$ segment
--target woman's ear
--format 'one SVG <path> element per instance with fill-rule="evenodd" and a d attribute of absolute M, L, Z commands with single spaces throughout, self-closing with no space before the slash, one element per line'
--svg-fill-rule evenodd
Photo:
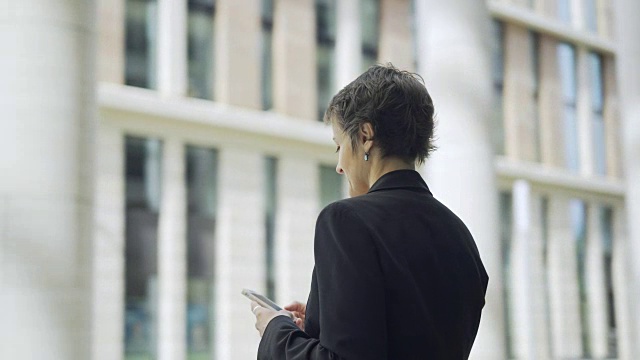
<path fill-rule="evenodd" d="M 369 153 L 373 145 L 373 141 L 375 136 L 374 130 L 372 124 L 369 122 L 365 122 L 360 125 L 360 132 L 361 142 L 363 146 L 365 153 Z"/>

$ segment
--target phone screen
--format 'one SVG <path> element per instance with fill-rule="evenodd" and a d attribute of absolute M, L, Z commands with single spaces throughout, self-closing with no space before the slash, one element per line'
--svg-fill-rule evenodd
<path fill-rule="evenodd" d="M 268 307 L 278 311 L 282 310 L 283 309 L 271 300 L 264 296 L 254 291 L 246 289 L 243 289 L 242 294 L 253 300 L 254 300 L 264 307 Z"/>

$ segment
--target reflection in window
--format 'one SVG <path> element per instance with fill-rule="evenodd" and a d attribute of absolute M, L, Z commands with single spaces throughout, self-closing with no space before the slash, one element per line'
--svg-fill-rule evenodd
<path fill-rule="evenodd" d="M 512 194 L 508 192 L 500 192 L 499 197 L 499 204 L 501 224 L 500 229 L 501 250 L 502 262 L 503 287 L 505 334 L 505 339 L 507 358 L 510 359 L 514 358 L 513 321 L 513 308 L 511 291 L 512 277 L 511 278 L 512 232 L 513 234 L 512 221 L 513 201 Z"/>
<path fill-rule="evenodd" d="M 618 358 L 617 343 L 617 330 L 614 292 L 613 275 L 613 243 L 614 239 L 613 222 L 613 209 L 610 207 L 600 207 L 599 211 L 600 223 L 601 232 L 602 232 L 605 278 L 605 286 L 607 306 L 607 358 Z"/>
<path fill-rule="evenodd" d="M 125 233 L 125 318 L 124 344 L 125 359 L 155 359 L 157 344 L 157 307 L 158 289 L 157 277 L 158 273 L 157 256 L 158 223 L 160 199 L 161 161 L 161 144 L 159 140 L 155 140 L 127 137 L 125 143 L 126 190 Z"/>
<path fill-rule="evenodd" d="M 576 243 L 577 268 L 578 272 L 578 282 L 580 305 L 580 311 L 582 354 L 582 358 L 590 358 L 591 354 L 590 338 L 589 303 L 588 298 L 586 269 L 587 235 L 587 228 L 586 223 L 587 219 L 586 210 L 586 204 L 580 200 L 572 199 L 569 204 L 571 224 L 574 239 Z"/>
<path fill-rule="evenodd" d="M 320 204 L 322 208 L 333 202 L 343 198 L 342 194 L 343 190 L 342 175 L 338 174 L 335 167 L 323 165 L 320 165 Z"/>
<path fill-rule="evenodd" d="M 261 12 L 262 24 L 262 32 L 261 45 L 262 49 L 261 53 L 262 59 L 261 83 L 262 91 L 262 109 L 267 110 L 273 108 L 273 76 L 272 43 L 273 35 L 273 0 L 262 0 Z"/>
<path fill-rule="evenodd" d="M 380 26 L 380 0 L 360 0 L 361 27 L 362 41 L 362 66 L 362 72 L 377 63 L 378 53 L 379 45 L 378 47 Z"/>
<path fill-rule="evenodd" d="M 193 147 L 187 147 L 186 156 L 187 214 L 187 289 L 186 334 L 187 360 L 211 359 L 214 353 L 213 344 L 213 324 L 215 304 L 215 297 L 214 276 L 216 208 L 217 200 L 217 154 L 216 150 Z"/>
<path fill-rule="evenodd" d="M 214 70 L 214 53 L 213 43 L 214 35 L 214 6 L 215 0 L 188 0 L 188 90 L 188 96 L 206 99 L 213 99 Z"/>
<path fill-rule="evenodd" d="M 336 28 L 336 0 L 316 0 L 316 18 L 317 50 L 317 81 L 318 103 L 318 120 L 322 121 L 324 113 L 333 95 L 335 87 L 335 50 Z"/>
<path fill-rule="evenodd" d="M 504 118 L 503 108 L 504 78 L 504 23 L 494 20 L 493 23 L 494 40 L 493 45 L 493 80 L 494 98 L 497 103 L 493 106 L 494 112 L 492 116 L 492 127 L 491 136 L 495 154 L 500 155 L 505 155 L 505 139 L 503 118 Z"/>
<path fill-rule="evenodd" d="M 157 22 L 157 0 L 126 0 L 126 42 L 125 65 L 125 84 L 140 87 L 153 89 L 156 88 L 156 50 L 157 34 L 156 30 Z"/>
<path fill-rule="evenodd" d="M 275 257 L 275 232 L 277 208 L 277 174 L 278 162 L 275 157 L 266 157 L 264 165 L 265 175 L 265 217 L 266 239 L 266 296 L 275 301 L 276 301 L 276 280 Z"/>
<path fill-rule="evenodd" d="M 589 53 L 589 59 L 592 109 L 591 113 L 593 130 L 594 165 L 595 173 L 601 175 L 606 175 L 606 161 L 605 138 L 604 109 L 604 95 L 603 72 L 603 65 L 602 58 L 599 54 L 593 53 Z"/>
<path fill-rule="evenodd" d="M 565 165 L 569 170 L 579 170 L 579 149 L 577 123 L 577 89 L 575 48 L 568 44 L 562 43 L 558 45 L 558 55 L 562 90 L 563 112 L 563 130 L 565 146 Z"/>

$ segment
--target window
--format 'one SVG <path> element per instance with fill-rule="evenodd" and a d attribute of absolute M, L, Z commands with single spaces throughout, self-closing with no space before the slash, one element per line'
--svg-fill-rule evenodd
<path fill-rule="evenodd" d="M 598 22 L 597 13 L 597 0 L 583 0 L 584 7 L 584 11 L 586 15 L 586 28 L 593 32 L 598 32 L 598 27 L 597 20 Z"/>
<path fill-rule="evenodd" d="M 607 306 L 607 358 L 618 358 L 617 343 L 617 329 L 614 292 L 613 277 L 613 243 L 614 239 L 613 222 L 613 209 L 609 207 L 599 207 L 600 226 L 602 234 L 605 278 L 605 286 Z"/>
<path fill-rule="evenodd" d="M 379 40 L 380 10 L 380 0 L 360 0 L 361 27 L 362 41 L 361 47 L 362 53 L 362 70 L 364 71 L 377 62 L 379 48 L 378 44 Z"/>
<path fill-rule="evenodd" d="M 140 87 L 153 89 L 156 88 L 156 47 L 157 37 L 156 33 L 157 19 L 157 0 L 126 0 L 126 43 L 125 47 L 126 51 L 125 56 L 125 84 Z"/>
<path fill-rule="evenodd" d="M 593 53 L 589 53 L 589 59 L 591 94 L 591 103 L 592 109 L 591 114 L 593 130 L 594 169 L 596 174 L 602 175 L 606 175 L 606 157 L 604 113 L 604 95 L 603 72 L 603 63 L 602 58 L 599 54 Z"/>
<path fill-rule="evenodd" d="M 336 26 L 336 0 L 316 0 L 316 23 L 317 45 L 317 81 L 318 103 L 318 120 L 322 121 L 324 113 L 331 99 L 335 88 L 335 48 Z"/>
<path fill-rule="evenodd" d="M 532 58 L 532 77 L 533 81 L 532 90 L 532 101 L 534 141 L 535 141 L 535 161 L 541 161 L 541 137 L 540 130 L 541 126 L 539 106 L 540 92 L 540 46 L 539 35 L 531 30 L 529 34 L 530 53 Z"/>
<path fill-rule="evenodd" d="M 273 63 L 272 56 L 273 10 L 273 0 L 262 0 L 261 14 L 262 22 L 262 37 L 261 41 L 262 53 L 262 76 L 261 80 L 262 94 L 262 106 L 263 110 L 267 110 L 273 108 Z"/>
<path fill-rule="evenodd" d="M 562 89 L 563 117 L 563 130 L 565 146 L 565 165 L 568 169 L 576 171 L 579 169 L 579 151 L 577 125 L 577 97 L 576 58 L 574 46 L 564 43 L 558 44 L 558 53 L 560 73 L 560 77 Z"/>
<path fill-rule="evenodd" d="M 322 165 L 320 167 L 320 203 L 322 208 L 335 201 L 342 199 L 342 176 L 336 172 L 335 167 Z"/>
<path fill-rule="evenodd" d="M 266 240 L 266 296 L 275 301 L 276 301 L 276 280 L 275 257 L 275 232 L 277 208 L 277 173 L 278 163 L 276 158 L 272 157 L 265 157 L 265 218 Z"/>
<path fill-rule="evenodd" d="M 187 298 L 186 321 L 186 347 L 188 360 L 211 359 L 214 353 L 213 344 L 213 324 L 215 304 L 214 275 L 215 244 L 214 239 L 216 223 L 217 189 L 217 154 L 216 150 L 193 147 L 187 147 L 186 154 L 187 218 Z"/>
<path fill-rule="evenodd" d="M 572 18 L 571 9 L 571 0 L 558 0 L 557 3 L 557 13 L 558 19 L 564 22 L 569 23 L 571 22 L 571 16 Z"/>
<path fill-rule="evenodd" d="M 549 201 L 547 197 L 542 197 L 540 200 L 541 231 L 542 239 L 542 266 L 544 286 L 543 291 L 545 317 L 545 325 L 548 330 L 546 340 L 549 345 L 549 354 L 541 354 L 547 358 L 552 358 L 554 353 L 554 341 L 552 332 L 551 311 L 550 281 L 549 260 L 550 249 L 549 248 L 550 239 L 549 206 Z"/>
<path fill-rule="evenodd" d="M 158 269 L 157 260 L 158 221 L 159 217 L 161 170 L 161 142 L 156 140 L 127 137 L 125 141 L 126 207 L 125 212 L 125 318 L 124 344 L 125 359 L 156 359 L 157 337 Z"/>
<path fill-rule="evenodd" d="M 587 237 L 587 227 L 586 204 L 580 200 L 573 199 L 569 202 L 571 226 L 576 246 L 579 298 L 581 328 L 582 358 L 591 358 L 589 309 L 588 292 L 586 269 Z"/>
<path fill-rule="evenodd" d="M 493 47 L 493 69 L 492 73 L 493 81 L 494 96 L 496 103 L 494 106 L 494 112 L 492 118 L 492 127 L 491 136 L 495 154 L 501 155 L 505 155 L 504 111 L 503 110 L 504 76 L 504 23 L 494 20 L 493 25 L 494 38 Z"/>
<path fill-rule="evenodd" d="M 214 32 L 214 22 L 215 0 L 188 0 L 188 96 L 206 99 L 213 99 L 214 70 L 214 50 L 213 46 Z"/>
<path fill-rule="evenodd" d="M 507 358 L 511 359 L 515 358 L 513 332 L 513 314 L 511 296 L 511 284 L 512 280 L 511 273 L 512 232 L 513 206 L 513 201 L 512 194 L 508 192 L 500 192 L 499 197 L 499 204 L 501 224 L 500 229 L 500 237 L 502 261 L 503 288 L 505 333 L 505 341 Z"/>

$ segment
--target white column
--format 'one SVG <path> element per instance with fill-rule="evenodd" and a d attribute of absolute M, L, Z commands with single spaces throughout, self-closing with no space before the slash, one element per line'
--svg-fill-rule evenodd
<path fill-rule="evenodd" d="M 603 245 L 603 231 L 600 218 L 601 210 L 600 204 L 596 203 L 590 203 L 587 214 L 587 242 L 585 264 L 587 295 L 588 307 L 589 331 L 591 350 L 591 357 L 598 359 L 607 357 L 607 298 L 605 284 L 605 275 Z"/>
<path fill-rule="evenodd" d="M 517 180 L 513 186 L 513 232 L 512 253 L 511 300 L 513 315 L 513 333 L 514 355 L 519 359 L 538 359 L 536 352 L 537 340 L 534 333 L 533 308 L 533 295 L 531 287 L 531 264 L 532 250 L 530 245 L 532 241 L 531 216 L 532 198 L 531 188 L 528 182 L 524 180 Z"/>
<path fill-rule="evenodd" d="M 640 63 L 640 42 L 637 37 L 640 32 L 640 25 L 636 18 L 640 11 L 640 2 L 633 0 L 620 0 L 615 3 L 616 40 L 618 45 L 617 64 L 622 129 L 624 166 L 626 181 L 626 206 L 628 233 L 625 249 L 627 268 L 629 275 L 629 299 L 630 341 L 633 347 L 630 354 L 632 359 L 640 358 L 640 302 L 640 260 L 640 220 L 640 189 L 638 185 L 640 181 L 640 122 L 640 71 L 638 67 Z"/>
<path fill-rule="evenodd" d="M 591 88 L 595 85 L 591 83 L 589 52 L 585 47 L 578 47 L 576 52 L 577 60 L 577 80 L 578 84 L 577 89 L 577 125 L 580 166 L 580 173 L 586 176 L 594 175 L 594 137 L 592 115 Z"/>
<path fill-rule="evenodd" d="M 178 140 L 169 139 L 164 142 L 163 152 L 161 206 L 159 218 L 158 247 L 158 354 L 160 360 L 179 360 L 184 359 L 186 351 L 186 197 L 185 174 L 185 152 L 183 143 Z"/>
<path fill-rule="evenodd" d="M 335 83 L 336 86 L 335 93 L 341 89 L 356 78 L 361 73 L 362 55 L 362 42 L 359 0 L 342 0 L 336 2 L 336 31 L 336 39 L 335 54 L 336 62 Z"/>
<path fill-rule="evenodd" d="M 169 96 L 181 96 L 186 94 L 187 84 L 187 0 L 158 0 L 158 24 L 157 28 L 158 44 L 157 52 L 158 90 L 162 95 Z"/>
<path fill-rule="evenodd" d="M 264 160 L 262 154 L 236 149 L 227 148 L 219 152 L 219 215 L 217 221 L 215 274 L 216 298 L 215 341 L 216 359 L 244 359 L 255 358 L 260 337 L 254 327 L 255 319 L 251 312 L 249 301 L 241 295 L 242 288 L 250 288 L 262 293 L 265 289 L 265 237 L 264 214 Z"/>
<path fill-rule="evenodd" d="M 93 269 L 94 275 L 92 325 L 92 360 L 107 360 L 120 359 L 124 352 L 125 264 L 125 148 L 124 135 L 119 130 L 102 123 L 98 129 L 95 200 Z"/>
<path fill-rule="evenodd" d="M 629 240 L 627 220 L 624 206 L 615 206 L 614 211 L 613 252 L 613 262 L 612 266 L 613 278 L 615 312 L 618 358 L 624 360 L 631 360 L 635 359 L 634 353 L 637 340 L 634 333 L 635 328 L 632 303 L 637 300 L 637 296 L 632 296 L 634 289 L 628 284 L 632 284 L 633 274 L 628 273 L 628 256 L 626 253 Z"/>
<path fill-rule="evenodd" d="M 490 278 L 486 304 L 483 311 L 481 324 L 472 354 L 473 359 L 499 359 L 505 357 L 504 330 L 501 269 L 501 256 L 498 229 L 498 205 L 488 120 L 491 114 L 492 86 L 490 63 L 490 45 L 491 41 L 490 18 L 484 2 L 469 0 L 441 1 L 428 0 L 416 2 L 419 52 L 418 57 L 418 72 L 424 76 L 427 87 L 433 96 L 435 111 L 439 119 L 436 131 L 438 150 L 427 163 L 426 177 L 435 196 L 457 213 L 468 226 L 478 245 L 481 256 Z"/>
<path fill-rule="evenodd" d="M 312 269 L 314 265 L 314 259 L 313 248 L 314 244 L 315 222 L 318 214 L 319 200 L 319 176 L 317 163 L 304 158 L 297 158 L 281 157 L 278 161 L 278 170 L 277 201 L 278 207 L 276 221 L 275 263 L 276 267 L 276 296 L 280 304 L 285 305 L 294 300 L 306 302 L 309 293 Z"/>
<path fill-rule="evenodd" d="M 549 269 L 551 321 L 553 344 L 553 358 L 580 358 L 582 354 L 581 335 L 580 305 L 576 256 L 575 238 L 571 223 L 569 200 L 558 195 L 549 198 L 548 214 L 549 254 Z"/>
<path fill-rule="evenodd" d="M 0 359 L 90 359 L 92 259 L 93 175 L 95 133 L 95 24 L 95 3 L 91 1 L 45 0 L 3 1 L 0 6 L 0 88 L 0 107 L 2 114 L 0 125 L 0 212 L 3 218 L 0 222 L 0 317 Z"/>

